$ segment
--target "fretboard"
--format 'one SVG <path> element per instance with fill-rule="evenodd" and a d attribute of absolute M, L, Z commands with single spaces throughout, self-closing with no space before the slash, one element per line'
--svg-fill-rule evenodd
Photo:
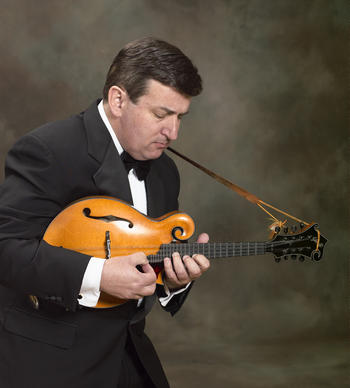
<path fill-rule="evenodd" d="M 177 252 L 182 256 L 187 255 L 191 256 L 194 254 L 202 254 L 211 259 L 232 257 L 241 256 L 248 256 L 263 255 L 268 252 L 271 251 L 269 245 L 272 243 L 260 242 L 243 242 L 235 243 L 229 242 L 221 243 L 217 242 L 215 243 L 192 243 L 184 244 L 186 243 L 172 244 L 162 244 L 158 253 L 153 255 L 147 255 L 148 259 L 151 264 L 161 263 L 165 257 L 171 257 L 172 253 Z"/>

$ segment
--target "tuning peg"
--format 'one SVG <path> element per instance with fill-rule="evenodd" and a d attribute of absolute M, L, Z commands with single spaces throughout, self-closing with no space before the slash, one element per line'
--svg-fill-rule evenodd
<path fill-rule="evenodd" d="M 281 229 L 279 226 L 276 226 L 275 229 L 275 233 L 279 233 Z"/>
<path fill-rule="evenodd" d="M 288 255 L 285 255 L 284 258 L 284 260 L 288 260 Z"/>
<path fill-rule="evenodd" d="M 282 260 L 281 259 L 280 257 L 275 257 L 275 262 L 278 263 Z"/>
<path fill-rule="evenodd" d="M 296 233 L 297 229 L 297 228 L 294 224 L 291 228 L 292 233 Z"/>
<path fill-rule="evenodd" d="M 284 227 L 283 230 L 286 235 L 288 232 L 288 227 Z"/>
<path fill-rule="evenodd" d="M 302 221 L 299 225 L 301 230 L 302 229 L 303 229 L 305 225 Z"/>
<path fill-rule="evenodd" d="M 296 260 L 297 259 L 297 255 L 293 254 L 292 253 L 291 258 L 292 260 Z"/>
<path fill-rule="evenodd" d="M 299 260 L 300 262 L 304 262 L 305 260 L 304 256 L 300 255 L 302 256 L 299 256 Z"/>

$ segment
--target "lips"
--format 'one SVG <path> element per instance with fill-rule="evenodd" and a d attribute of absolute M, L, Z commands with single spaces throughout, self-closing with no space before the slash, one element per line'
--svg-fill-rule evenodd
<path fill-rule="evenodd" d="M 169 143 L 170 142 L 155 142 L 156 146 L 159 148 L 167 148 L 167 147 Z"/>

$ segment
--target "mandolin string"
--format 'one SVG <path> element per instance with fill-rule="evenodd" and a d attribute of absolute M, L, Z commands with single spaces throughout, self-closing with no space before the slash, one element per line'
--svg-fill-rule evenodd
<path fill-rule="evenodd" d="M 116 251 L 133 250 L 137 249 L 142 251 L 146 251 L 152 249 L 159 249 L 159 251 L 172 253 L 178 251 L 184 253 L 191 252 L 198 253 L 217 252 L 221 252 L 231 246 L 232 246 L 232 249 L 245 249 L 253 251 L 259 247 L 263 247 L 267 246 L 276 247 L 284 245 L 288 242 L 286 241 L 279 241 L 275 242 L 238 242 L 240 243 L 222 242 L 210 243 L 206 244 L 201 243 L 179 244 L 172 244 L 150 245 L 148 246 L 131 246 L 111 247 L 112 250 Z M 72 247 L 66 246 L 65 249 L 73 249 L 77 251 L 92 250 L 102 250 L 102 247 Z M 309 241 L 309 239 L 299 239 L 295 242 L 304 242 Z"/>
<path fill-rule="evenodd" d="M 188 244 L 178 244 L 175 246 L 172 244 L 165 244 L 161 245 L 159 251 L 155 254 L 149 254 L 147 257 L 151 263 L 162 262 L 165 257 L 171 257 L 172 253 L 177 252 L 182 256 L 186 255 L 203 254 L 212 259 L 217 257 L 218 258 L 241 256 L 248 256 L 265 254 L 267 252 L 266 247 L 266 243 L 262 242 L 256 243 L 212 243 L 207 245 L 198 243 Z M 116 250 L 122 251 L 126 249 L 142 249 L 147 252 L 150 247 L 121 247 L 123 248 L 112 249 L 115 255 Z M 93 251 L 93 248 L 88 248 L 89 252 Z M 101 251 L 101 249 L 96 248 L 95 251 Z"/>
<path fill-rule="evenodd" d="M 238 246 L 244 246 L 248 244 L 251 246 L 254 246 L 258 244 L 267 244 L 270 242 L 241 242 L 237 243 L 227 242 L 217 242 L 215 243 L 192 243 L 186 244 L 182 243 L 178 244 L 169 244 L 153 245 L 141 246 L 137 245 L 129 246 L 111 247 L 112 250 L 131 250 L 138 249 L 142 250 L 159 249 L 164 249 L 168 248 L 170 252 L 175 252 L 179 250 L 183 251 L 190 250 L 196 250 L 206 252 L 206 249 L 209 249 L 212 251 L 221 251 L 223 246 L 226 248 L 227 245 Z M 72 247 L 66 246 L 65 249 L 73 249 L 77 251 L 84 250 L 99 250 L 104 249 L 100 246 L 92 247 Z M 272 244 L 278 244 L 277 242 Z M 211 246 L 208 248 L 206 246 Z"/>
<path fill-rule="evenodd" d="M 151 263 L 161 263 L 165 257 L 170 257 L 175 252 L 179 252 L 180 256 L 198 254 L 203 254 L 212 259 L 232 257 L 262 255 L 268 253 L 272 253 L 274 249 L 286 245 L 289 241 L 272 241 L 270 242 L 228 242 L 202 243 L 191 243 L 187 244 L 183 243 L 171 244 L 162 244 L 159 246 L 134 246 L 112 247 L 113 252 L 119 251 L 142 250 L 147 254 L 147 250 L 154 249 L 158 249 L 158 252 L 147 256 Z M 103 248 L 97 247 L 91 247 L 83 249 L 74 248 L 72 249 L 79 251 L 88 250 L 89 252 L 94 251 L 99 251 Z M 293 240 L 298 243 L 308 241 L 308 239 L 299 238 L 301 239 Z"/>

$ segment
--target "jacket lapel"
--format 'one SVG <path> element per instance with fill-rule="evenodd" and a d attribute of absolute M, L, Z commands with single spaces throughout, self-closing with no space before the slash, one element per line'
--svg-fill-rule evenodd
<path fill-rule="evenodd" d="M 111 137 L 100 116 L 97 107 L 99 100 L 90 106 L 84 113 L 84 122 L 87 134 L 88 148 L 89 155 L 97 161 L 100 165 L 92 177 L 99 190 L 100 194 L 112 196 L 116 198 L 121 199 L 132 204 L 132 198 L 126 171 L 113 142 Z"/>
<path fill-rule="evenodd" d="M 132 198 L 128 178 L 123 164 L 119 157 L 118 153 L 112 140 L 111 140 L 108 145 L 104 160 L 102 162 L 100 167 L 93 176 L 96 185 L 102 194 L 112 196 L 132 204 Z"/>

